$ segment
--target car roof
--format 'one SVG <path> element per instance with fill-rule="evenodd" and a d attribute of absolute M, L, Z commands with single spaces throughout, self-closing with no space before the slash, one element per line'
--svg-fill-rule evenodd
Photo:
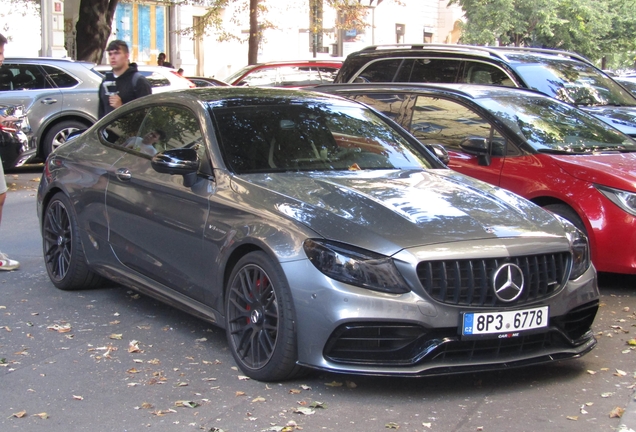
<path fill-rule="evenodd" d="M 459 53 L 477 56 L 484 58 L 495 58 L 505 62 L 510 62 L 509 54 L 536 54 L 537 56 L 569 58 L 587 63 L 592 64 L 590 60 L 576 53 L 560 50 L 526 47 L 479 46 L 475 45 L 443 44 L 393 44 L 391 45 L 376 45 L 368 46 L 359 51 L 350 54 L 350 56 L 357 56 L 373 54 L 380 57 L 392 57 L 386 53 L 411 53 L 410 55 L 433 52 L 454 54 Z"/>

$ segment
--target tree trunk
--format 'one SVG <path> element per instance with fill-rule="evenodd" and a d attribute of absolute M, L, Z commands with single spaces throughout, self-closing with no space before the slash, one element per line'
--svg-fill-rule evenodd
<path fill-rule="evenodd" d="M 252 65 L 258 63 L 258 49 L 260 36 L 260 32 L 258 26 L 258 6 L 259 0 L 250 0 L 250 30 L 248 46 L 248 65 Z"/>
<path fill-rule="evenodd" d="M 113 19 L 118 0 L 80 0 L 79 16 L 76 28 L 77 59 L 93 62 L 98 64 L 101 63 L 103 53 L 111 33 Z"/>

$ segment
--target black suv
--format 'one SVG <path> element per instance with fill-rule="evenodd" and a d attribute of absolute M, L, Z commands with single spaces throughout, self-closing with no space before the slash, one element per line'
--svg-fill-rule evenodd
<path fill-rule="evenodd" d="M 370 82 L 391 82 L 468 83 L 518 87 L 533 89 L 581 108 L 632 137 L 636 137 L 636 98 L 628 91 L 582 56 L 570 52 L 546 49 L 511 47 L 490 47 L 443 44 L 420 44 L 410 45 L 371 46 L 349 55 L 345 60 L 334 82 L 339 83 Z"/>

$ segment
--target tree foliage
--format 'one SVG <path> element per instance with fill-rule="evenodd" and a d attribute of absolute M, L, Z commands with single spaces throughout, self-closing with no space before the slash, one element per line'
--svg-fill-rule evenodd
<path fill-rule="evenodd" d="M 459 4 L 465 12 L 466 21 L 462 26 L 461 43 L 490 45 L 491 44 L 542 47 L 575 51 L 595 61 L 607 56 L 617 59 L 621 58 L 620 54 L 636 50 L 636 16 L 635 12 L 636 0 L 450 0 L 449 4 Z"/>

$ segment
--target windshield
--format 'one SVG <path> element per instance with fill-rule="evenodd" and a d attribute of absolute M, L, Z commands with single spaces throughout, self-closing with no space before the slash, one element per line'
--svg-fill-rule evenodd
<path fill-rule="evenodd" d="M 279 105 L 255 105 L 211 108 L 216 125 L 217 135 L 226 165 L 237 174 L 257 172 L 356 170 L 379 169 L 420 169 L 433 167 L 418 144 L 407 141 L 401 134 L 386 123 L 372 111 L 360 105 L 343 103 L 339 105 L 308 100 L 302 103 Z"/>
<path fill-rule="evenodd" d="M 478 99 L 478 103 L 491 112 L 536 150 L 541 151 L 553 151 L 579 153 L 610 150 L 625 151 L 636 151 L 636 142 L 627 136 L 592 116 L 570 105 L 545 97 L 529 95 L 525 92 L 519 92 L 520 95 Z"/>
<path fill-rule="evenodd" d="M 627 91 L 610 78 L 591 66 L 582 62 L 563 59 L 546 59 L 542 58 L 531 63 L 524 63 L 511 65 L 526 83 L 528 87 L 571 104 L 589 106 L 636 106 L 636 99 Z"/>

